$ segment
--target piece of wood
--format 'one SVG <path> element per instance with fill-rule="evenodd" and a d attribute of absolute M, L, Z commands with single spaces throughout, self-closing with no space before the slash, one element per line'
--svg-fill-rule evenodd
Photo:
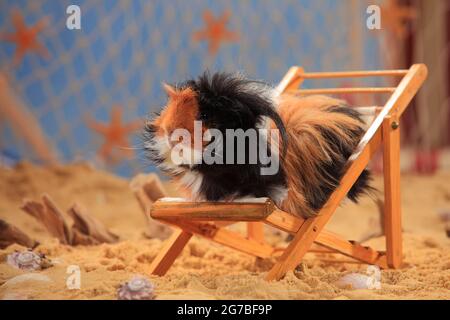
<path fill-rule="evenodd" d="M 274 248 L 266 244 L 261 243 L 252 239 L 245 237 L 238 233 L 219 227 L 212 223 L 202 223 L 181 219 L 172 219 L 166 221 L 184 230 L 202 237 L 204 237 L 215 242 L 232 248 L 238 251 L 262 258 L 267 258 L 271 256 L 274 251 Z"/>
<path fill-rule="evenodd" d="M 48 194 L 43 194 L 41 202 L 30 200 L 24 200 L 24 204 L 20 208 L 35 218 L 40 223 L 44 226 L 50 235 L 56 237 L 62 244 L 71 245 L 93 245 L 103 243 L 112 243 L 117 242 L 118 236 L 109 231 L 102 223 L 92 216 L 89 215 L 80 205 L 76 204 L 69 209 L 68 213 L 72 218 L 74 222 L 70 227 L 62 212 Z"/>
<path fill-rule="evenodd" d="M 265 242 L 264 235 L 264 224 L 260 222 L 247 222 L 247 234 L 248 238 L 254 240 L 258 242 L 263 243 Z"/>
<path fill-rule="evenodd" d="M 297 216 L 290 214 L 279 209 L 275 209 L 270 215 L 265 218 L 265 223 L 266 223 L 276 228 L 289 233 L 296 233 L 301 227 L 305 220 Z"/>
<path fill-rule="evenodd" d="M 55 237 L 63 244 L 72 244 L 72 234 L 65 220 L 61 210 L 58 208 L 47 194 L 42 195 L 42 202 L 39 202 L 31 200 L 25 200 L 21 208 L 24 211 L 32 216 L 40 223 L 44 225 L 49 234 Z"/>
<path fill-rule="evenodd" d="M 134 194 L 145 216 L 147 226 L 144 232 L 145 236 L 150 239 L 157 238 L 163 240 L 167 239 L 172 234 L 173 230 L 169 227 L 153 219 L 150 215 L 150 210 L 154 202 L 163 197 L 167 197 L 167 192 L 159 178 L 156 174 L 152 173 L 153 174 L 139 174 L 132 179 L 130 183 L 130 187 Z"/>
<path fill-rule="evenodd" d="M 395 268 L 400 268 L 402 263 L 402 234 L 400 186 L 400 136 L 399 119 L 395 116 L 387 116 L 383 124 L 383 161 L 384 183 L 385 202 L 384 211 L 384 219 L 385 227 L 387 260 L 390 267 Z"/>
<path fill-rule="evenodd" d="M 172 265 L 183 249 L 192 236 L 192 233 L 183 230 L 177 229 L 173 233 L 165 242 L 162 248 L 156 257 L 155 257 L 150 266 L 149 269 L 150 274 L 161 276 L 165 275 L 168 270 Z"/>
<path fill-rule="evenodd" d="M 139 174 L 132 179 L 130 183 L 130 187 L 134 193 L 145 213 L 150 205 L 157 200 L 164 197 L 167 197 L 168 194 L 159 178 L 156 174 Z"/>
<path fill-rule="evenodd" d="M 389 93 L 394 92 L 396 88 L 394 87 L 346 87 L 344 88 L 329 88 L 309 89 L 305 89 L 295 90 L 294 92 L 301 95 L 327 94 L 354 94 L 358 93 L 363 94 Z"/>
<path fill-rule="evenodd" d="M 72 241 L 71 245 L 83 245 L 87 246 L 92 245 L 97 245 L 101 243 L 101 242 L 90 236 L 84 234 L 80 231 L 77 229 L 72 229 Z"/>
<path fill-rule="evenodd" d="M 14 226 L 1 219 L 0 220 L 0 249 L 3 249 L 13 244 L 18 244 L 25 247 L 30 248 L 34 248 L 39 243 L 29 237 L 23 232 L 21 230 Z"/>
<path fill-rule="evenodd" d="M 68 213 L 74 221 L 72 228 L 72 230 L 77 230 L 82 234 L 88 237 L 94 239 L 98 243 L 114 243 L 118 241 L 119 237 L 115 234 L 108 230 L 101 222 L 91 215 L 87 213 L 86 209 L 79 204 L 75 203 L 70 209 L 69 207 Z M 76 241 L 72 241 L 76 244 L 81 244 Z"/>
<path fill-rule="evenodd" d="M 408 71 L 399 84 L 393 94 L 392 94 L 383 108 L 375 118 L 370 126 L 362 138 L 355 152 L 350 159 L 355 159 L 364 147 L 367 144 L 371 141 L 373 137 L 379 130 L 386 116 L 396 113 L 398 117 L 400 117 L 427 77 L 427 67 L 423 64 L 414 64 Z"/>
<path fill-rule="evenodd" d="M 300 76 L 305 79 L 314 79 L 335 78 L 350 78 L 373 77 L 390 76 L 397 77 L 401 77 L 407 74 L 409 70 L 383 70 L 361 71 L 356 71 L 334 72 L 303 72 Z"/>
<path fill-rule="evenodd" d="M 178 201 L 165 201 L 159 200 L 154 203 L 150 211 L 151 216 L 156 219 L 171 219 L 182 218 L 191 220 L 212 221 L 260 221 L 266 218 L 274 209 L 274 203 L 269 199 L 265 199 L 263 203 L 257 202 L 200 202 Z"/>
<path fill-rule="evenodd" d="M 322 230 L 315 240 L 315 242 L 325 247 L 336 251 L 342 254 L 365 263 L 370 264 L 377 265 L 382 268 L 387 268 L 386 259 L 385 254 L 372 249 L 368 247 L 363 246 L 358 243 L 347 240 L 331 232 L 326 230 Z"/>
<path fill-rule="evenodd" d="M 332 194 L 327 202 L 316 217 L 306 219 L 283 254 L 280 259 L 272 268 L 265 277 L 267 281 L 278 280 L 284 276 L 289 270 L 294 270 L 299 263 L 332 215 L 341 201 L 346 195 L 352 186 L 366 166 L 380 144 L 381 140 L 381 130 L 379 129 L 368 144 L 363 149 L 355 160 L 351 162 L 346 172 L 341 180 L 340 185 Z"/>
<path fill-rule="evenodd" d="M 301 75 L 305 73 L 304 72 L 303 68 L 296 66 L 292 67 L 291 67 L 275 89 L 276 94 L 279 95 L 285 92 L 289 91 L 294 90 L 300 86 L 303 81 L 303 79 Z"/>

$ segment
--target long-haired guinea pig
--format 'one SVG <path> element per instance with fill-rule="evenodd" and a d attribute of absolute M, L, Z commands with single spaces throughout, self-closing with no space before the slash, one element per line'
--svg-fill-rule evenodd
<path fill-rule="evenodd" d="M 306 218 L 317 214 L 337 186 L 344 173 L 346 163 L 362 137 L 365 125 L 357 111 L 346 106 L 343 101 L 324 96 L 302 96 L 287 94 L 276 96 L 273 88 L 261 82 L 247 79 L 240 74 L 206 73 L 195 79 L 187 81 L 177 86 L 164 85 L 168 98 L 167 104 L 160 113 L 146 123 L 144 136 L 147 155 L 159 168 L 175 179 L 191 199 L 199 201 L 230 201 L 248 197 L 269 197 L 283 210 Z M 369 189 L 369 172 L 365 169 L 348 194 L 348 198 L 356 202 L 359 195 Z M 207 152 L 214 157 L 215 161 L 202 161 L 201 156 Z M 238 137 L 229 132 L 244 134 L 243 144 L 234 143 Z M 174 154 L 180 154 L 181 161 L 174 161 Z M 192 139 L 183 139 L 188 135 Z"/>

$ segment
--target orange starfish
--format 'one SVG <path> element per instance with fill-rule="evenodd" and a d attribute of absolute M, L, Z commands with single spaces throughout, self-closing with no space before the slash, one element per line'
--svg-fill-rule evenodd
<path fill-rule="evenodd" d="M 49 57 L 49 53 L 47 49 L 43 44 L 38 41 L 37 36 L 45 27 L 48 23 L 47 18 L 42 19 L 33 26 L 29 27 L 25 24 L 24 19 L 20 12 L 17 10 L 13 10 L 12 15 L 12 22 L 15 28 L 15 33 L 5 33 L 0 35 L 0 40 L 11 42 L 16 44 L 16 49 L 13 61 L 16 66 L 21 62 L 23 58 L 26 53 L 34 51 L 47 59 Z"/>
<path fill-rule="evenodd" d="M 396 0 L 390 0 L 387 5 L 381 5 L 381 18 L 382 26 L 392 31 L 397 37 L 402 38 L 406 37 L 407 31 L 407 27 L 406 22 L 414 19 L 417 17 L 417 13 L 415 9 L 411 7 L 407 6 L 400 6 Z"/>
<path fill-rule="evenodd" d="M 98 151 L 98 153 L 104 160 L 109 161 L 116 162 L 117 158 L 113 154 L 114 147 L 119 148 L 122 154 L 130 157 L 134 154 L 133 149 L 131 149 L 127 140 L 127 136 L 141 127 L 142 127 L 142 122 L 138 120 L 126 124 L 122 124 L 122 111 L 121 107 L 116 105 L 111 109 L 111 120 L 109 124 L 99 123 L 90 118 L 86 118 L 87 126 L 104 137 L 104 143 Z"/>
<path fill-rule="evenodd" d="M 230 17 L 230 11 L 225 11 L 219 18 L 215 18 L 211 11 L 205 10 L 203 14 L 203 19 L 206 25 L 203 30 L 196 31 L 193 35 L 193 39 L 196 41 L 201 41 L 205 40 L 208 41 L 208 52 L 213 55 L 217 53 L 222 42 L 236 42 L 239 38 L 238 33 L 231 31 L 227 29 L 227 24 Z"/>

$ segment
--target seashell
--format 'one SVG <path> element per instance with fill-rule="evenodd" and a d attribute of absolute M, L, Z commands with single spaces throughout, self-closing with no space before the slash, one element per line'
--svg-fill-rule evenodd
<path fill-rule="evenodd" d="M 336 286 L 342 289 L 378 289 L 377 283 L 377 279 L 376 279 L 372 276 L 370 276 L 358 273 L 351 273 L 346 275 L 345 275 L 341 278 L 335 283 Z"/>
<path fill-rule="evenodd" d="M 7 256 L 7 263 L 12 266 L 16 268 L 28 271 L 32 271 L 44 269 L 53 265 L 50 260 L 46 258 L 44 254 L 38 254 L 30 250 L 25 251 L 15 251 Z"/>
<path fill-rule="evenodd" d="M 137 276 L 120 286 L 117 292 L 119 300 L 149 300 L 154 299 L 155 295 L 154 291 L 155 287 L 146 277 Z"/>

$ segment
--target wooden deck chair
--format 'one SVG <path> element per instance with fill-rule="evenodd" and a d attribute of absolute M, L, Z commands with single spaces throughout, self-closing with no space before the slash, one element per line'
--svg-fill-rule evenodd
<path fill-rule="evenodd" d="M 334 191 L 317 216 L 307 219 L 303 219 L 278 209 L 271 200 L 266 198 L 243 202 L 191 202 L 175 198 L 164 198 L 153 203 L 150 212 L 152 218 L 179 228 L 172 234 L 150 266 L 150 273 L 163 276 L 168 270 L 189 240 L 194 234 L 248 254 L 263 258 L 269 257 L 277 250 L 264 242 L 263 224 L 267 224 L 293 235 L 293 239 L 284 250 L 276 263 L 266 276 L 267 280 L 277 280 L 283 277 L 287 271 L 294 270 L 299 264 L 306 253 L 312 248 L 314 243 L 325 248 L 329 252 L 337 252 L 363 263 L 377 265 L 382 268 L 399 268 L 402 264 L 402 239 L 400 189 L 400 135 L 399 124 L 401 116 L 427 76 L 427 67 L 422 64 L 415 64 L 408 70 L 399 70 L 309 73 L 299 67 L 291 67 L 277 88 L 278 93 L 293 91 L 305 94 L 369 94 L 386 93 L 391 95 L 383 107 L 372 108 L 373 120 L 355 152 L 348 161 L 347 168 L 338 188 Z M 370 160 L 380 145 L 383 151 L 385 200 L 384 205 L 384 230 L 386 238 L 386 250 L 381 252 L 348 240 L 324 229 L 328 221 Z M 297 90 L 303 81 L 307 79 L 382 77 L 398 77 L 402 79 L 396 87 L 373 87 L 312 89 Z M 226 225 L 241 221 L 248 222 L 247 236 L 227 229 Z"/>

